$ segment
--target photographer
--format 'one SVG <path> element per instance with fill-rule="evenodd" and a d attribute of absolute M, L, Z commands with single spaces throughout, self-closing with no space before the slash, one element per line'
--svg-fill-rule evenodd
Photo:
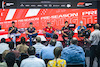
<path fill-rule="evenodd" d="M 97 57 L 98 61 L 98 67 L 100 67 L 100 57 L 98 55 L 99 53 L 97 52 L 100 51 L 99 49 L 100 49 L 99 47 L 98 51 L 97 48 L 100 46 L 98 45 L 100 41 L 100 29 L 99 31 L 100 27 L 99 24 L 95 24 L 95 28 L 94 26 L 95 29 L 90 35 L 89 41 L 87 38 L 87 41 L 91 43 L 90 52 L 90 67 L 93 67 L 93 62 L 95 57 Z"/>

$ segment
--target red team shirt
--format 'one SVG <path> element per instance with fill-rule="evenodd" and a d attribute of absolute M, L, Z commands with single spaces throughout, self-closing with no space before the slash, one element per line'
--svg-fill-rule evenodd
<path fill-rule="evenodd" d="M 49 32 L 47 33 L 51 33 L 56 30 L 54 29 L 56 28 L 50 27 L 51 28 L 46 27 L 45 29 L 44 27 L 44 31 Z"/>

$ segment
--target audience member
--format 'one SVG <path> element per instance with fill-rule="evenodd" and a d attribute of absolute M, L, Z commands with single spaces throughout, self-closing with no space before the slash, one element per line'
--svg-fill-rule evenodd
<path fill-rule="evenodd" d="M 77 46 L 77 44 L 78 42 L 76 38 L 72 38 L 71 43 L 72 44 L 68 47 L 66 47 L 62 50 L 61 55 L 61 59 L 67 60 L 65 61 L 68 63 L 77 64 L 75 63 L 79 64 L 83 64 L 85 67 L 85 54 L 83 50 L 80 46 Z"/>
<path fill-rule="evenodd" d="M 59 41 L 57 41 L 58 37 L 57 33 L 56 35 L 55 33 L 53 36 L 53 39 L 56 39 L 56 44 L 55 47 L 58 47 L 63 48 L 63 46 L 61 42 Z"/>
<path fill-rule="evenodd" d="M 66 61 L 62 59 L 60 59 L 62 49 L 60 47 L 56 47 L 54 50 L 55 59 L 54 60 L 50 60 L 48 63 L 48 67 L 66 67 Z"/>
<path fill-rule="evenodd" d="M 5 57 L 5 59 L 7 66 L 8 67 L 18 67 L 16 63 L 15 64 L 16 58 L 16 57 L 14 53 L 12 52 L 8 53 Z"/>
<path fill-rule="evenodd" d="M 2 54 L 0 54 L 0 62 L 2 62 Z"/>
<path fill-rule="evenodd" d="M 36 51 L 34 47 L 32 47 L 28 48 L 28 50 L 29 58 L 22 60 L 20 67 L 46 67 L 44 61 L 43 60 L 36 57 L 35 56 L 35 51 Z"/>
<path fill-rule="evenodd" d="M 7 65 L 4 61 L 6 61 L 4 59 L 7 53 L 8 55 L 9 51 L 10 50 L 5 50 L 2 54 L 1 59 L 2 61 L 0 61 L 0 67 L 7 67 Z"/>
<path fill-rule="evenodd" d="M 21 53 L 21 61 L 29 57 L 26 53 Z"/>
<path fill-rule="evenodd" d="M 14 50 L 14 42 L 10 42 L 9 44 L 10 52 L 13 52 L 15 54 L 16 58 L 20 58 L 19 57 L 20 54 L 18 50 Z"/>
<path fill-rule="evenodd" d="M 41 51 L 45 46 L 42 44 L 41 43 L 41 38 L 40 37 L 36 37 L 36 44 L 32 46 L 35 47 L 36 51 L 36 55 L 38 58 Z"/>
<path fill-rule="evenodd" d="M 17 50 L 21 53 L 27 53 L 27 49 L 30 48 L 25 44 L 25 42 L 26 44 L 25 39 L 23 36 L 21 39 L 21 44 L 19 46 L 18 44 L 16 50 Z"/>
<path fill-rule="evenodd" d="M 21 61 L 29 57 L 28 54 L 24 53 L 21 53 L 21 55 L 18 60 L 16 60 L 17 65 L 20 67 Z"/>
<path fill-rule="evenodd" d="M 54 59 L 54 56 L 53 51 L 55 47 L 56 43 L 56 40 L 55 39 L 51 39 L 50 44 L 46 47 L 41 50 L 40 57 L 45 60 L 46 59 L 50 59 L 50 60 Z"/>
<path fill-rule="evenodd" d="M 9 50 L 9 46 L 6 42 L 5 44 L 6 40 L 3 38 L 1 39 L 0 48 L 0 54 L 2 54 L 5 50 Z"/>
<path fill-rule="evenodd" d="M 2 54 L 2 60 L 4 61 L 5 56 L 10 52 L 9 50 L 5 50 Z"/>

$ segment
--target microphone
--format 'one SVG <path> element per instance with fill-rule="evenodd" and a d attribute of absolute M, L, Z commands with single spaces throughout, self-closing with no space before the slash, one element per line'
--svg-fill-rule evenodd
<path fill-rule="evenodd" d="M 15 26 L 12 27 L 15 29 Z"/>

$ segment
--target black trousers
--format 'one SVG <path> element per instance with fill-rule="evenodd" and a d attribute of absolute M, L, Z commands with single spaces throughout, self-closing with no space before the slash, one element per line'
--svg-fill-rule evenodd
<path fill-rule="evenodd" d="M 66 37 L 68 36 L 62 35 L 63 41 L 65 42 L 66 41 L 65 38 Z"/>
<path fill-rule="evenodd" d="M 97 60 L 98 64 L 98 67 L 100 67 L 100 57 L 97 56 L 97 45 L 92 45 L 90 48 L 90 67 L 93 67 L 93 62 L 95 57 L 97 57 L 97 58 L 98 62 Z"/>

